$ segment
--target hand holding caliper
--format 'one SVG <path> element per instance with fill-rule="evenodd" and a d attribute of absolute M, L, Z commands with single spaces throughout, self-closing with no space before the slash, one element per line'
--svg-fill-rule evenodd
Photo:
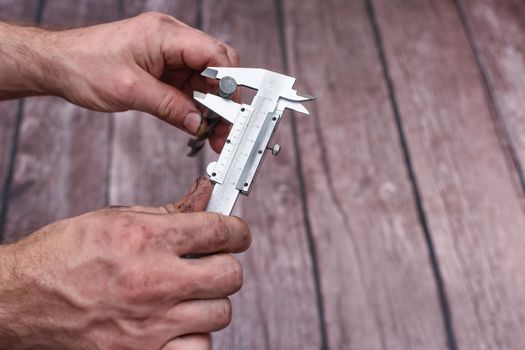
<path fill-rule="evenodd" d="M 293 89 L 295 78 L 263 69 L 251 68 L 229 68 L 209 67 L 201 74 L 207 78 L 220 79 L 219 86 L 219 94 L 225 97 L 194 91 L 194 98 L 203 105 L 233 125 L 218 160 L 210 163 L 207 168 L 207 172 L 211 180 L 215 185 L 208 205 L 206 210 L 229 215 L 233 208 L 239 193 L 248 195 L 266 150 L 271 149 L 273 155 L 277 155 L 281 149 L 277 144 L 270 149 L 268 145 L 285 109 L 289 108 L 304 114 L 309 114 L 307 110 L 300 102 L 312 100 L 312 96 L 299 93 Z M 251 104 L 240 104 L 226 98 L 239 85 L 258 90 Z"/>

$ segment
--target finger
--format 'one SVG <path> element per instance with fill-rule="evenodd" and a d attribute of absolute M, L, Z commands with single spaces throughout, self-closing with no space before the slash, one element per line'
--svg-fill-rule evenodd
<path fill-rule="evenodd" d="M 251 235 L 248 227 L 244 221 L 239 218 L 231 216 L 227 216 L 216 213 L 202 212 L 184 214 L 178 221 L 178 226 L 170 233 L 178 236 L 173 238 L 177 245 L 175 250 L 179 256 L 206 254 L 221 252 L 238 253 L 246 250 L 249 246 L 251 242 Z"/>
<path fill-rule="evenodd" d="M 165 121 L 193 135 L 201 135 L 206 131 L 207 125 L 206 121 L 202 117 L 200 111 L 190 97 L 174 87 L 169 85 L 142 71 L 139 73 L 141 84 L 141 93 L 137 94 L 131 106 L 131 108 L 152 114 Z"/>
<path fill-rule="evenodd" d="M 193 259 L 185 259 L 184 270 L 187 275 L 185 279 L 187 289 L 178 296 L 180 300 L 195 299 L 208 299 L 223 298 L 235 293 L 242 287 L 243 281 L 243 272 L 242 265 L 232 254 L 215 254 Z"/>
<path fill-rule="evenodd" d="M 133 213 L 142 224 L 149 229 L 151 234 L 154 235 L 156 240 L 162 242 L 168 250 L 179 256 L 207 254 L 219 252 L 238 253 L 246 250 L 249 246 L 251 242 L 251 237 L 250 232 L 245 222 L 239 218 L 231 216 L 227 216 L 216 213 L 206 212 L 195 212 L 193 213 L 171 213 L 167 214 L 147 213 Z"/>
<path fill-rule="evenodd" d="M 177 334 L 184 335 L 198 333 L 207 333 L 219 330 L 224 328 L 231 322 L 232 314 L 232 306 L 229 298 L 219 298 L 215 299 L 194 300 L 182 301 L 169 310 L 166 315 L 176 328 Z"/>
<path fill-rule="evenodd" d="M 204 93 L 208 93 L 217 94 L 219 90 L 219 81 L 214 79 L 210 79 L 202 76 L 200 72 L 197 72 L 191 76 L 187 82 L 187 86 L 192 92 L 196 90 Z"/>
<path fill-rule="evenodd" d="M 208 332 L 204 334 L 191 334 L 175 338 L 165 345 L 161 350 L 211 350 L 211 336 Z"/>
<path fill-rule="evenodd" d="M 156 303 L 163 304 L 188 300 L 215 299 L 225 298 L 235 293 L 243 286 L 243 269 L 237 258 L 231 254 L 221 253 L 198 258 L 187 259 L 158 254 L 159 258 L 145 264 L 130 263 L 118 285 L 122 287 L 123 295 L 131 300 L 141 303 Z"/>
<path fill-rule="evenodd" d="M 199 177 L 193 184 L 191 189 L 185 197 L 178 202 L 174 204 L 167 204 L 162 207 L 166 212 L 171 213 L 184 213 L 204 211 L 205 210 L 212 192 L 213 188 L 211 181 L 206 177 Z"/>
<path fill-rule="evenodd" d="M 165 66 L 160 80 L 168 84 L 177 88 L 178 89 L 182 90 L 187 82 L 194 74 L 199 73 L 187 67 L 178 68 L 174 68 L 169 66 Z"/>
<path fill-rule="evenodd" d="M 209 179 L 205 177 L 200 177 L 192 183 L 192 186 L 187 194 L 179 202 L 167 204 L 161 207 L 152 207 L 136 205 L 132 206 L 127 206 L 113 205 L 108 207 L 109 210 L 130 211 L 138 213 L 160 214 L 173 213 L 183 213 L 204 211 L 211 195 L 213 187 Z"/>
<path fill-rule="evenodd" d="M 188 27 L 179 35 L 171 35 L 164 38 L 162 45 L 162 50 L 167 64 L 176 67 L 182 65 L 199 71 L 209 66 L 238 66 L 239 62 L 238 56 L 235 50 L 226 44 L 198 30 Z M 181 30 L 174 22 L 174 30 L 180 31 Z"/>
<path fill-rule="evenodd" d="M 209 140 L 211 148 L 216 152 L 219 153 L 221 152 L 231 128 L 231 124 L 221 121 L 216 126 Z"/>

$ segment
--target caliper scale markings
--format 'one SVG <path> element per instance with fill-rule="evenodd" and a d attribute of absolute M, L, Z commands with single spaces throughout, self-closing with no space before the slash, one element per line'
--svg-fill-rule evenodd
<path fill-rule="evenodd" d="M 300 103 L 314 98 L 292 89 L 295 78 L 262 69 L 252 68 L 238 68 L 214 67 L 205 69 L 202 75 L 207 77 L 221 80 L 219 86 L 223 85 L 228 87 L 240 85 L 258 90 L 251 105 L 237 103 L 228 99 L 214 95 L 195 92 L 193 97 L 203 105 L 231 123 L 232 127 L 218 160 L 210 163 L 207 168 L 208 175 L 215 185 L 206 211 L 212 211 L 230 215 L 239 193 L 248 194 L 271 138 L 278 124 L 284 109 L 289 108 L 308 115 L 308 111 Z M 275 156 L 280 148 L 277 144 L 272 152 Z M 218 93 L 224 96 L 231 95 L 231 91 Z"/>

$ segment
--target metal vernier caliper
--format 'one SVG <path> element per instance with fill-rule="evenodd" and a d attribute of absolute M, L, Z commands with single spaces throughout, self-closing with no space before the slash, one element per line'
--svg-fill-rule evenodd
<path fill-rule="evenodd" d="M 279 145 L 268 147 L 271 137 L 277 126 L 285 109 L 289 108 L 301 113 L 309 114 L 307 110 L 300 102 L 312 100 L 312 96 L 299 93 L 292 88 L 296 78 L 262 69 L 252 68 L 231 68 L 211 67 L 203 71 L 202 75 L 209 78 L 219 79 L 219 96 L 194 91 L 194 98 L 203 105 L 232 124 L 231 130 L 218 160 L 210 163 L 207 167 L 207 173 L 214 184 L 214 188 L 206 211 L 217 212 L 227 215 L 231 213 L 239 193 L 248 195 L 256 174 L 266 150 L 270 149 L 273 155 L 277 155 L 281 149 Z M 238 85 L 256 89 L 257 93 L 251 104 L 240 104 L 226 98 L 235 91 Z"/>

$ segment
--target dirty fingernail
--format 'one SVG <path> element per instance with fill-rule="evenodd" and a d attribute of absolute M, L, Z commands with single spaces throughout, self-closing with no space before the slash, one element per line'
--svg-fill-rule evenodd
<path fill-rule="evenodd" d="M 186 130 L 195 135 L 197 135 L 201 134 L 204 129 L 205 131 L 204 122 L 204 121 L 202 117 L 199 113 L 195 112 L 189 112 L 185 117 L 183 122 L 183 126 Z"/>

